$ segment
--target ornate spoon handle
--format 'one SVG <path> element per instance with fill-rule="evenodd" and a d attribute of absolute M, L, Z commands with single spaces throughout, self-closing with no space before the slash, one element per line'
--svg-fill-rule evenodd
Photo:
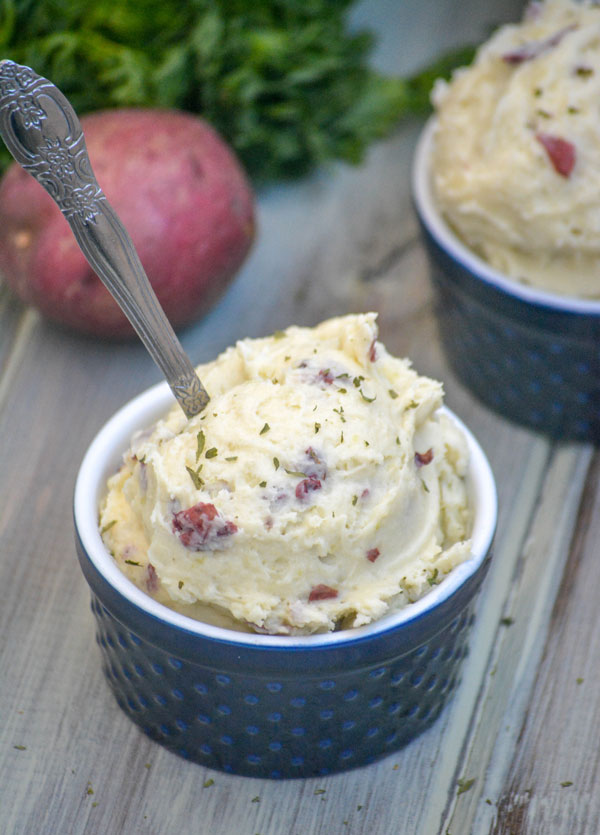
<path fill-rule="evenodd" d="M 67 220 L 84 255 L 125 313 L 152 357 L 163 373 L 185 414 L 190 417 L 200 412 L 209 401 L 209 397 L 177 338 L 154 293 L 129 235 L 95 179 L 79 120 L 67 99 L 53 84 L 26 67 L 5 59 L 0 62 L 0 134 L 17 162 L 41 184 L 56 202 Z"/>

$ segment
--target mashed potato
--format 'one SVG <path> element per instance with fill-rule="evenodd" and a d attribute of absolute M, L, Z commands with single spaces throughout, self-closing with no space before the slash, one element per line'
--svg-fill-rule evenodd
<path fill-rule="evenodd" d="M 228 623 L 230 618 L 242 628 L 278 634 L 303 634 L 365 624 L 422 596 L 470 554 L 470 517 L 465 479 L 468 464 L 466 440 L 454 423 L 438 409 L 442 402 L 442 384 L 418 375 L 407 360 L 392 358 L 378 340 L 374 313 L 331 319 L 314 328 L 291 327 L 268 338 L 243 340 L 197 371 L 212 397 L 206 411 L 188 421 L 176 404 L 165 418 L 135 438 L 119 472 L 110 479 L 99 522 L 106 545 L 129 578 L 161 602 L 200 619 Z"/>
<path fill-rule="evenodd" d="M 450 83 L 438 82 L 433 95 L 437 116 L 433 165 L 433 187 L 439 207 L 465 243 L 497 269 L 517 279 L 557 293 L 590 298 L 600 298 L 600 8 L 585 2 L 553 1 L 531 4 L 521 24 L 504 26 L 480 49 L 472 66 L 457 71 Z"/>

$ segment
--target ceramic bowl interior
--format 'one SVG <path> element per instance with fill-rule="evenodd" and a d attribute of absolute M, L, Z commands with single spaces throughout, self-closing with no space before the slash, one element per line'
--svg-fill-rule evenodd
<path fill-rule="evenodd" d="M 453 369 L 462 382 L 489 407 L 512 420 L 558 438 L 598 441 L 600 436 L 600 301 L 558 295 L 523 284 L 495 270 L 465 245 L 441 215 L 432 192 L 430 165 L 436 118 L 431 118 L 423 131 L 414 156 L 412 189 L 414 203 L 428 255 L 442 343 Z"/>
<path fill-rule="evenodd" d="M 474 598 L 487 570 L 496 523 L 497 501 L 493 475 L 486 458 L 474 437 L 452 413 L 447 412 L 464 430 L 470 449 L 469 489 L 474 510 L 473 555 L 419 601 L 394 614 L 361 628 L 310 636 L 272 636 L 234 631 L 188 618 L 154 601 L 123 576 L 105 547 L 98 531 L 98 505 L 108 477 L 116 470 L 135 430 L 151 425 L 173 404 L 167 384 L 159 384 L 126 405 L 107 423 L 93 441 L 82 463 L 75 487 L 74 510 L 77 546 L 81 566 L 90 587 L 105 675 L 121 707 L 149 735 L 177 753 L 216 769 L 271 778 L 329 773 L 373 761 L 407 743 L 435 720 L 455 687 L 473 615 Z"/>

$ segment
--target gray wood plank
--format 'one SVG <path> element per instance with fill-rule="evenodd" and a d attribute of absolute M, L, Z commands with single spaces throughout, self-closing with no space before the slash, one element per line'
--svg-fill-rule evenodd
<path fill-rule="evenodd" d="M 537 715 L 538 699 L 531 695 L 539 663 L 549 636 L 551 611 L 559 589 L 577 516 L 577 510 L 591 459 L 591 449 L 575 445 L 553 448 L 548 458 L 542 493 L 535 507 L 535 513 L 528 516 L 521 544 L 513 553 L 512 577 L 502 610 L 497 610 L 491 622 L 486 618 L 493 640 L 487 662 L 480 678 L 483 684 L 456 777 L 475 781 L 469 791 L 451 796 L 443 830 L 450 833 L 489 832 L 495 818 L 498 799 L 502 792 L 525 716 L 530 710 Z M 497 556 L 503 561 L 505 556 L 501 551 Z"/>
<path fill-rule="evenodd" d="M 600 535 L 600 458 L 595 453 L 580 508 L 564 574 L 551 618 L 550 630 L 543 645 L 543 657 L 537 673 L 529 707 L 519 728 L 515 754 L 502 794 L 498 797 L 492 832 L 497 835 L 514 831 L 527 834 L 551 832 L 597 833 L 600 816 L 600 801 L 597 790 L 599 770 L 598 746 L 600 702 L 597 673 L 600 661 L 600 628 L 597 591 L 600 578 L 597 543 Z"/>

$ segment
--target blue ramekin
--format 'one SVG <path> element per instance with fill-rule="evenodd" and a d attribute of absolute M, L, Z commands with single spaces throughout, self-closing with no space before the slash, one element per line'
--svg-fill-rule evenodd
<path fill-rule="evenodd" d="M 416 150 L 413 168 L 413 199 L 429 261 L 437 316 L 442 344 L 452 368 L 462 383 L 489 407 L 509 419 L 557 439 L 578 440 L 596 443 L 600 440 L 600 302 L 553 294 L 520 283 L 494 270 L 466 246 L 451 229 L 436 206 L 430 179 L 430 163 L 435 121 L 433 117 L 425 127 Z"/>
<path fill-rule="evenodd" d="M 469 487 L 474 510 L 473 555 L 422 599 L 398 613 L 364 627 L 322 635 L 289 637 L 249 634 L 213 626 L 182 616 L 148 597 L 122 574 L 103 544 L 98 529 L 98 505 L 109 475 L 115 471 L 134 431 L 152 424 L 173 402 L 167 384 L 159 384 L 124 406 L 96 436 L 83 460 L 75 486 L 74 509 L 77 550 L 81 567 L 92 592 L 92 606 L 105 675 L 122 710 L 151 737 L 176 753 L 211 768 L 241 775 L 276 778 L 324 775 L 369 763 L 405 745 L 433 723 L 456 686 L 474 612 L 474 600 L 488 567 L 498 511 L 494 478 L 484 454 L 472 435 L 454 416 L 468 438 L 471 460 Z"/>

